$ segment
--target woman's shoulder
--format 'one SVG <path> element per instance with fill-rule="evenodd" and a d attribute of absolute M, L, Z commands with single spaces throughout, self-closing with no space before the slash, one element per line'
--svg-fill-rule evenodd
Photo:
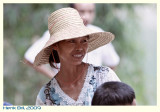
<path fill-rule="evenodd" d="M 98 66 L 91 64 L 90 65 L 90 66 L 94 72 L 99 72 L 97 73 L 104 72 L 111 72 L 114 71 L 110 68 L 106 66 Z"/>
<path fill-rule="evenodd" d="M 114 71 L 110 68 L 106 66 L 97 66 L 90 64 L 90 66 L 92 69 L 92 74 L 94 74 L 94 75 L 97 79 L 98 80 L 105 80 L 101 82 L 112 81 L 120 81 L 118 77 Z"/>
<path fill-rule="evenodd" d="M 55 91 L 53 87 L 52 88 L 54 79 L 53 77 L 51 80 L 42 86 L 37 96 L 37 99 L 36 104 L 39 105 L 43 105 L 41 104 L 46 105 L 46 101 L 51 98 L 48 97 L 50 97 L 50 93 L 53 91 Z M 51 101 L 50 104 L 51 105 L 52 105 Z"/>
<path fill-rule="evenodd" d="M 48 94 L 49 92 L 50 89 L 49 89 L 51 85 L 52 80 L 50 80 L 50 81 L 43 85 L 40 90 L 38 94 L 39 97 L 42 98 L 45 96 L 46 96 L 47 92 Z"/>

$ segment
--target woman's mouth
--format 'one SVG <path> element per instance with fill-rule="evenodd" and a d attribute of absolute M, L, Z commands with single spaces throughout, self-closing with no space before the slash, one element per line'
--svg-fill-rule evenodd
<path fill-rule="evenodd" d="M 75 57 L 73 58 L 76 59 L 82 59 L 84 55 L 82 54 L 76 54 L 71 56 Z"/>
<path fill-rule="evenodd" d="M 77 55 L 73 55 L 73 57 L 79 58 L 83 56 L 84 55 L 79 54 Z"/>

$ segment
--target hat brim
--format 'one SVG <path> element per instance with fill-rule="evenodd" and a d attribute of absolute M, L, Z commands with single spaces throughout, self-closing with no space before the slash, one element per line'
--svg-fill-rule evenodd
<path fill-rule="evenodd" d="M 34 66 L 38 66 L 42 64 L 46 64 L 49 63 L 49 57 L 51 53 L 52 49 L 51 51 L 51 46 L 56 43 L 63 40 L 75 38 L 87 36 L 88 35 L 90 37 L 88 43 L 88 52 L 92 51 L 97 48 L 102 46 L 110 42 L 114 39 L 114 35 L 112 33 L 108 32 L 97 32 L 90 29 L 85 26 L 83 27 L 78 27 L 70 28 L 66 30 L 67 29 L 61 29 L 61 31 L 53 34 L 47 42 L 44 47 L 37 55 L 34 62 Z"/>

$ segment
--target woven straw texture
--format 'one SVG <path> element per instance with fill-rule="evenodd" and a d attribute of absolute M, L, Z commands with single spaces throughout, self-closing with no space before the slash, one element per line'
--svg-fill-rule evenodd
<path fill-rule="evenodd" d="M 88 48 L 88 52 L 89 52 L 112 41 L 114 39 L 114 35 L 112 33 L 108 32 L 97 32 L 92 30 L 88 28 L 83 24 L 83 20 L 81 18 L 79 14 L 75 9 L 71 8 L 63 8 L 54 12 L 49 16 L 48 21 L 48 27 L 50 34 L 50 38 L 43 48 L 37 55 L 34 62 L 34 66 L 39 66 L 37 65 L 45 64 L 49 63 L 49 57 L 51 53 L 51 46 L 56 43 L 62 40 L 76 38 L 85 36 L 89 35 Z"/>

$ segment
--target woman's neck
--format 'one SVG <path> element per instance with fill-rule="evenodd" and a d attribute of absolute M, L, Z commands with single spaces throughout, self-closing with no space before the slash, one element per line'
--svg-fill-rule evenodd
<path fill-rule="evenodd" d="M 86 70 L 85 67 L 86 69 L 85 63 L 82 62 L 80 65 L 75 65 L 63 64 L 62 62 L 59 73 L 55 76 L 57 77 L 55 78 L 60 79 L 66 82 L 72 81 L 76 78 L 83 73 L 85 72 L 82 72 Z"/>

